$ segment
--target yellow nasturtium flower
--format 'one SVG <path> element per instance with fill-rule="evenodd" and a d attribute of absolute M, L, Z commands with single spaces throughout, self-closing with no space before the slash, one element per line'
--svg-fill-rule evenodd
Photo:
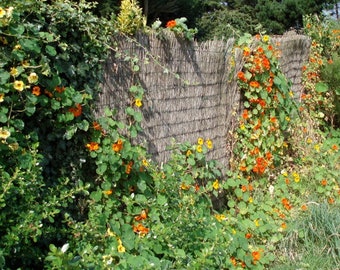
<path fill-rule="evenodd" d="M 213 188 L 216 190 L 220 189 L 219 188 L 219 183 L 218 179 L 216 179 L 213 184 Z"/>
<path fill-rule="evenodd" d="M 267 43 L 269 41 L 270 37 L 268 35 L 264 35 L 262 39 L 262 41 Z"/>
<path fill-rule="evenodd" d="M 25 85 L 23 81 L 14 81 L 14 86 L 13 84 L 14 89 L 15 89 L 21 92 L 24 89 Z"/>
<path fill-rule="evenodd" d="M 138 107 L 141 107 L 142 105 L 142 101 L 141 100 L 137 98 L 135 101 L 135 105 Z"/>
<path fill-rule="evenodd" d="M 2 18 L 6 15 L 6 11 L 2 8 L 0 6 L 0 18 Z"/>
<path fill-rule="evenodd" d="M 206 143 L 208 149 L 212 149 L 213 148 L 213 144 L 211 140 L 209 138 L 208 140 L 207 138 Z"/>
<path fill-rule="evenodd" d="M 13 67 L 10 69 L 10 75 L 14 77 L 18 75 L 18 71 L 17 68 Z"/>
<path fill-rule="evenodd" d="M 4 139 L 5 140 L 9 137 L 11 133 L 6 129 L 3 129 L 1 126 L 0 131 L 0 139 Z"/>
<path fill-rule="evenodd" d="M 198 138 L 198 142 L 197 140 L 198 145 L 203 145 L 204 142 L 203 138 L 199 137 L 201 138 Z"/>
<path fill-rule="evenodd" d="M 35 72 L 32 72 L 28 77 L 29 84 L 30 83 L 36 83 L 37 82 L 39 77 L 38 76 Z"/>

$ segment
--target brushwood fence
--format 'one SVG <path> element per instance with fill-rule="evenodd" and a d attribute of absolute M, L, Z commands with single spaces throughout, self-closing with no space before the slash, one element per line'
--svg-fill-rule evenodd
<path fill-rule="evenodd" d="M 132 101 L 128 91 L 131 85 L 138 83 L 145 89 L 143 105 L 140 109 L 143 115 L 142 127 L 144 131 L 138 135 L 137 142 L 145 145 L 154 160 L 161 163 L 168 160 L 170 152 L 167 148 L 171 145 L 171 141 L 196 143 L 199 137 L 212 139 L 214 145 L 213 150 L 209 151 L 207 158 L 217 160 L 227 167 L 232 151 L 234 141 L 231 134 L 237 124 L 237 119 L 242 107 L 242 96 L 237 86 L 236 74 L 242 67 L 242 53 L 238 50 L 233 50 L 235 40 L 231 39 L 223 41 L 192 42 L 167 35 L 162 38 L 152 35 L 141 35 L 135 36 L 136 42 L 124 37 L 113 40 L 117 50 L 113 52 L 106 63 L 104 78 L 102 86 L 103 90 L 98 99 L 97 115 L 102 115 L 105 107 L 118 110 L 118 115 L 123 115 L 122 111 Z M 294 34 L 289 34 L 272 38 L 273 42 L 278 43 L 281 51 L 280 68 L 292 83 L 292 89 L 298 98 L 302 90 L 301 79 L 301 70 L 309 55 L 310 39 L 306 36 Z M 132 65 L 139 70 L 134 73 Z"/>

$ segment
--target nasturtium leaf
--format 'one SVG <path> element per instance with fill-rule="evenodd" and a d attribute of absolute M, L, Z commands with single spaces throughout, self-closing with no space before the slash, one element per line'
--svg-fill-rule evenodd
<path fill-rule="evenodd" d="M 45 49 L 46 53 L 50 55 L 51 56 L 56 56 L 57 52 L 55 48 L 49 45 L 47 45 Z"/>
<path fill-rule="evenodd" d="M 36 109 L 36 108 L 35 106 L 31 104 L 27 104 L 25 107 L 25 111 L 26 115 L 30 116 L 34 114 Z"/>
<path fill-rule="evenodd" d="M 147 187 L 145 182 L 146 181 L 142 180 L 138 182 L 137 185 L 138 188 L 143 194 L 144 192 L 145 191 Z"/>
<path fill-rule="evenodd" d="M 159 194 L 157 197 L 157 204 L 161 206 L 165 205 L 167 202 L 167 200 L 165 196 Z"/>
<path fill-rule="evenodd" d="M 100 190 L 96 190 L 98 191 L 95 191 L 90 194 L 90 198 L 97 202 L 101 200 L 102 196 L 102 191 Z"/>
<path fill-rule="evenodd" d="M 277 76 L 275 77 L 274 78 L 274 84 L 280 86 L 282 82 L 280 78 Z"/>
<path fill-rule="evenodd" d="M 130 107 L 127 107 L 125 111 L 126 111 L 127 114 L 133 116 L 135 113 L 134 109 Z"/>
<path fill-rule="evenodd" d="M 0 85 L 5 84 L 8 80 L 10 77 L 10 73 L 5 71 L 1 71 L 0 74 Z"/>
<path fill-rule="evenodd" d="M 83 99 L 83 97 L 81 93 L 77 92 L 72 98 L 72 100 L 76 103 L 82 103 Z"/>
<path fill-rule="evenodd" d="M 107 168 L 107 164 L 106 163 L 103 163 L 99 164 L 96 170 L 96 172 L 98 175 L 102 175 L 106 172 Z"/>
<path fill-rule="evenodd" d="M 23 50 L 34 52 L 38 54 L 41 52 L 41 48 L 39 43 L 36 40 L 32 39 L 23 39 L 19 41 L 20 45 L 21 45 Z"/>
<path fill-rule="evenodd" d="M 190 157 L 189 157 L 187 161 L 189 165 L 194 166 L 196 163 L 194 158 Z"/>
<path fill-rule="evenodd" d="M 315 87 L 316 91 L 320 93 L 323 93 L 328 91 L 328 86 L 327 84 L 322 82 L 318 82 Z"/>
<path fill-rule="evenodd" d="M 21 24 L 10 24 L 9 29 L 9 31 L 12 35 L 19 36 L 23 34 L 25 30 L 25 27 Z"/>
<path fill-rule="evenodd" d="M 77 126 L 80 130 L 87 131 L 89 128 L 89 123 L 88 121 L 84 119 L 84 120 L 78 123 L 77 122 Z"/>
<path fill-rule="evenodd" d="M 142 121 L 143 117 L 142 118 L 142 113 L 140 112 L 135 112 L 134 117 L 135 121 L 140 122 Z"/>

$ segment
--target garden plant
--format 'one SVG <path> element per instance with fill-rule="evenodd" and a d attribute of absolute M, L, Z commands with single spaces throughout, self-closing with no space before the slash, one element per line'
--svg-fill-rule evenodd
<path fill-rule="evenodd" d="M 125 119 L 119 121 L 115 110 L 106 109 L 103 116 L 95 116 L 95 103 L 100 90 L 103 63 L 110 52 L 121 53 L 111 42 L 111 36 L 122 33 L 131 37 L 138 31 L 171 31 L 179 37 L 192 40 L 197 30 L 188 28 L 185 18 L 175 18 L 164 25 L 157 21 L 148 29 L 136 1 L 123 0 L 117 19 L 107 20 L 93 15 L 94 4 L 86 2 L 56 1 L 51 4 L 36 0 L 25 1 L 3 0 L 0 7 L 0 254 L 0 269 L 297 269 L 332 269 L 339 264 L 340 245 L 339 210 L 340 197 L 339 176 L 340 167 L 339 94 L 339 75 L 333 72 L 340 64 L 338 27 L 308 15 L 304 19 L 306 33 L 311 39 L 311 51 L 309 60 L 303 68 L 303 93 L 297 100 L 279 66 L 280 51 L 265 32 L 255 35 L 246 34 L 235 41 L 234 51 L 243 53 L 244 60 L 243 70 L 236 70 L 239 87 L 244 99 L 244 107 L 233 135 L 236 141 L 230 168 L 224 168 L 216 161 L 207 159 L 206 155 L 214 146 L 214 142 L 197 134 L 197 141 L 181 143 L 169 141 L 170 159 L 163 165 L 155 163 L 145 147 L 134 140 L 142 130 L 144 90 L 133 76 L 133 84 L 128 91 L 130 99 L 125 109 Z M 138 62 L 132 57 L 125 57 L 135 75 L 139 71 Z M 217 206 L 216 199 L 222 198 L 227 204 Z"/>

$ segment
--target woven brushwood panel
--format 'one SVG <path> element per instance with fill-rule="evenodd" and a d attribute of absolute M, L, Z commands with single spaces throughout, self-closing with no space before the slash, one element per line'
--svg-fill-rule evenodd
<path fill-rule="evenodd" d="M 118 49 L 113 51 L 105 66 L 105 74 L 102 86 L 103 90 L 99 97 L 97 105 L 97 115 L 102 115 L 104 107 L 118 110 L 118 117 L 123 118 L 123 109 L 132 102 L 128 91 L 131 85 L 140 84 L 145 90 L 143 105 L 140 109 L 144 118 L 142 122 L 143 132 L 139 134 L 136 143 L 144 144 L 155 161 L 162 162 L 168 160 L 170 152 L 167 148 L 174 140 L 178 143 L 185 142 L 196 143 L 198 138 L 212 139 L 214 146 L 208 155 L 208 159 L 215 159 L 227 167 L 231 156 L 234 142 L 231 133 L 237 125 L 238 115 L 242 109 L 242 96 L 237 86 L 236 73 L 241 69 L 243 60 L 240 50 L 233 50 L 235 40 L 231 39 L 225 41 L 191 42 L 180 39 L 170 34 L 162 38 L 152 35 L 137 35 L 136 42 L 124 37 L 116 38 L 113 42 Z M 297 97 L 301 91 L 301 69 L 308 57 L 310 42 L 308 38 L 298 35 L 289 35 L 274 38 L 281 51 L 280 66 L 282 70 L 292 82 L 292 88 Z M 139 66 L 138 72 L 132 72 L 131 59 L 136 59 L 135 63 Z"/>

